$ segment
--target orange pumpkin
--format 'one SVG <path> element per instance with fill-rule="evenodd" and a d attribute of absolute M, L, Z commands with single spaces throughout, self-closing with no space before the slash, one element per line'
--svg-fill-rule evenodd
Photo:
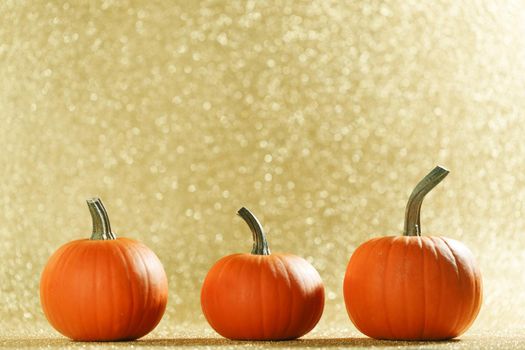
<path fill-rule="evenodd" d="M 420 210 L 424 196 L 448 174 L 448 170 L 437 166 L 416 187 L 409 199 L 406 211 L 404 235 L 395 237 L 383 237 L 370 240 L 358 247 L 350 259 L 344 280 L 344 298 L 350 319 L 359 330 L 370 337 L 380 339 L 411 340 L 437 340 L 454 338 L 466 331 L 473 322 L 479 311 L 482 298 L 482 283 L 480 271 L 472 254 L 464 244 L 455 240 L 443 237 L 421 237 Z"/>
<path fill-rule="evenodd" d="M 118 238 L 112 233 L 107 215 L 100 199 L 96 198 L 87 201 L 93 220 L 93 233 L 90 239 L 83 239 L 70 242 L 58 249 L 50 258 L 41 276 L 40 289 L 41 305 L 48 320 L 54 328 L 64 335 L 75 340 L 90 341 L 130 340 L 142 337 L 155 328 L 164 313 L 168 295 L 166 274 L 160 261 L 150 249 L 137 241 L 125 238 Z"/>
<path fill-rule="evenodd" d="M 213 329 L 226 338 L 249 340 L 276 340 L 295 339 L 309 332 L 319 322 L 324 306 L 324 286 L 318 273 L 312 265 L 302 258 L 289 254 L 270 254 L 264 231 L 260 223 L 252 213 L 244 207 L 237 212 L 248 224 L 253 234 L 254 242 L 251 254 L 233 254 L 220 259 L 209 271 L 202 286 L 201 297 L 201 304 L 204 315 Z"/>

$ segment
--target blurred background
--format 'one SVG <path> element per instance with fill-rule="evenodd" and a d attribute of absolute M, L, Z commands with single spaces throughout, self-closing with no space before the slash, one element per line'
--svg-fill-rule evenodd
<path fill-rule="evenodd" d="M 378 235 L 401 235 L 406 201 L 415 184 L 438 163 L 452 172 L 427 198 L 422 208 L 422 234 L 447 236 L 464 242 L 475 254 L 484 273 L 485 301 L 472 331 L 513 329 L 525 323 L 525 274 L 525 205 L 525 4 L 520 1 L 267 1 L 107 1 L 80 2 L 4 1 L 0 3 L 0 128 L 2 176 L 0 180 L 0 328 L 4 333 L 31 332 L 55 336 L 40 308 L 38 287 L 41 272 L 49 256 L 65 242 L 91 236 L 91 222 L 85 199 L 99 195 L 106 205 L 115 234 L 141 240 L 157 253 L 169 275 L 170 291 L 168 309 L 155 334 L 167 334 L 182 325 L 211 333 L 200 310 L 200 286 L 209 268 L 222 256 L 251 250 L 251 232 L 235 213 L 241 205 L 250 208 L 266 227 L 272 252 L 290 252 L 308 259 L 320 273 L 326 285 L 326 310 L 316 332 L 339 329 L 339 335 L 357 334 L 346 313 L 342 296 L 342 279 L 351 254 L 359 244 Z"/>

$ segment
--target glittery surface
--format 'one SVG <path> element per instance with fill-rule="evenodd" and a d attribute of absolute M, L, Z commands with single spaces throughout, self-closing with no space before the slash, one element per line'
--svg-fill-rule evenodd
<path fill-rule="evenodd" d="M 513 333 L 486 331 L 482 333 L 473 332 L 459 339 L 437 342 L 433 341 L 427 342 L 380 341 L 364 337 L 355 331 L 349 331 L 345 329 L 333 329 L 329 331 L 320 333 L 314 331 L 315 335 L 309 335 L 299 340 L 278 342 L 261 342 L 233 341 L 217 337 L 201 327 L 197 327 L 191 330 L 174 329 L 165 337 L 158 333 L 156 337 L 149 336 L 140 340 L 131 342 L 91 343 L 75 342 L 62 337 L 45 333 L 44 336 L 35 334 L 20 336 L 13 336 L 0 341 L 0 347 L 18 348 L 45 348 L 68 349 L 129 349 L 133 348 L 148 349 L 198 348 L 203 349 L 266 349 L 270 348 L 289 349 L 336 348 L 345 349 L 364 349 L 368 348 L 383 349 L 398 349 L 402 348 L 417 349 L 451 349 L 455 350 L 468 349 L 523 349 L 525 342 L 525 336 Z"/>
<path fill-rule="evenodd" d="M 58 338 L 41 313 L 38 295 L 39 276 L 49 255 L 66 241 L 89 236 L 92 224 L 84 199 L 97 195 L 103 199 L 117 235 L 135 238 L 149 245 L 164 263 L 170 282 L 170 298 L 165 317 L 149 339 L 138 344 L 218 347 L 233 344 L 222 340 L 183 340 L 187 337 L 215 337 L 200 312 L 199 289 L 208 268 L 223 255 L 251 250 L 251 233 L 235 212 L 243 204 L 256 213 L 267 229 L 272 251 L 291 252 L 309 259 L 324 279 L 327 296 L 324 316 L 310 337 L 343 339 L 340 344 L 328 339 L 278 344 L 291 347 L 386 346 L 366 339 L 348 340 L 359 335 L 346 316 L 342 295 L 342 278 L 350 255 L 359 243 L 376 236 L 401 233 L 406 200 L 415 183 L 438 163 L 450 168 L 452 174 L 426 199 L 422 213 L 423 234 L 445 235 L 465 242 L 479 259 L 484 278 L 485 300 L 478 319 L 461 342 L 446 343 L 449 348 L 478 348 L 490 336 L 492 346 L 504 348 L 523 346 L 525 315 L 525 273 L 525 215 L 525 144 L 523 140 L 525 117 L 525 3 L 518 1 L 273 1 L 0 1 L 0 137 L 2 141 L 0 195 L 0 337 L 8 347 L 28 346 L 87 347 Z"/>

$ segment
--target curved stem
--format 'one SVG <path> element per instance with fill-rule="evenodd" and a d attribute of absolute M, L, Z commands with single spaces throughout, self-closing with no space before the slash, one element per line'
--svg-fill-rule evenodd
<path fill-rule="evenodd" d="M 421 232 L 420 213 L 423 200 L 427 193 L 429 192 L 447 176 L 449 171 L 441 166 L 437 166 L 418 183 L 410 196 L 407 204 L 405 213 L 404 236 L 420 236 Z"/>
<path fill-rule="evenodd" d="M 255 216 L 247 209 L 247 208 L 243 207 L 238 210 L 238 214 L 249 226 L 253 236 L 253 248 L 250 254 L 259 255 L 270 255 L 270 249 L 269 249 L 265 233 L 261 224 Z"/>
<path fill-rule="evenodd" d="M 112 233 L 108 216 L 100 198 L 93 198 L 87 200 L 87 204 L 92 218 L 93 226 L 93 232 L 90 240 L 111 240 L 116 239 L 116 236 Z"/>

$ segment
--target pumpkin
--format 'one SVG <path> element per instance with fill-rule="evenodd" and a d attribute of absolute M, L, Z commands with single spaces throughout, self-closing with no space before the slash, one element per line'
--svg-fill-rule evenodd
<path fill-rule="evenodd" d="M 206 319 L 215 331 L 226 338 L 240 340 L 282 340 L 298 338 L 312 330 L 321 317 L 324 306 L 324 286 L 318 273 L 312 265 L 302 258 L 291 254 L 271 254 L 263 228 L 255 216 L 247 208 L 242 208 L 237 212 L 246 222 L 252 231 L 254 243 L 251 254 L 235 254 L 224 257 L 215 263 L 206 276 L 201 291 L 201 306 Z"/>
<path fill-rule="evenodd" d="M 356 249 L 349 262 L 344 280 L 344 299 L 349 316 L 354 325 L 367 336 L 378 339 L 407 340 L 440 340 L 454 338 L 466 331 L 475 319 L 480 309 L 482 297 L 482 281 L 480 271 L 471 251 L 462 243 L 453 239 L 436 236 L 421 237 L 420 210 L 424 196 L 448 175 L 448 170 L 438 166 L 429 173 L 416 187 L 410 197 L 406 208 L 404 232 L 403 236 L 380 237 L 369 240 Z"/>
<path fill-rule="evenodd" d="M 165 310 L 167 301 L 167 279 L 162 264 L 154 253 L 143 244 L 129 238 L 117 238 L 111 230 L 107 213 L 100 199 L 95 198 L 87 201 L 93 221 L 93 233 L 90 239 L 75 240 L 62 246 L 51 256 L 42 273 L 40 285 L 40 296 L 42 308 L 50 324 L 62 334 L 74 340 L 87 341 L 104 341 L 127 340 L 139 338 L 153 330 L 160 320 Z"/>

